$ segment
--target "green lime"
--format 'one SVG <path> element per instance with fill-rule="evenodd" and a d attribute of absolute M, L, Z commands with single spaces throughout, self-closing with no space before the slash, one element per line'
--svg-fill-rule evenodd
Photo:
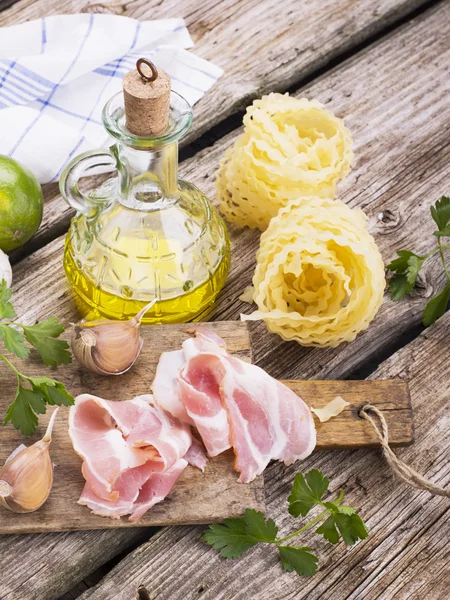
<path fill-rule="evenodd" d="M 7 252 L 19 247 L 29 240 L 37 231 L 41 223 L 43 210 L 43 199 L 41 187 L 36 178 L 30 170 L 9 157 L 0 155 L 0 249 Z"/>

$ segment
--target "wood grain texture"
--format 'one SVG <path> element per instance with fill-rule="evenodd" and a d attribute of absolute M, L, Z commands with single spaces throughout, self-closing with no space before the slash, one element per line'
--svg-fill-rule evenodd
<path fill-rule="evenodd" d="M 8 8 L 14 4 L 17 0 L 0 0 L 0 12 Z"/>
<path fill-rule="evenodd" d="M 340 192 L 343 199 L 366 209 L 385 259 L 391 258 L 396 248 L 417 244 L 417 250 L 428 247 L 425 240 L 428 204 L 447 190 L 448 170 L 448 13 L 443 5 L 421 20 L 413 22 L 348 62 L 298 94 L 318 98 L 346 119 L 354 134 L 357 156 L 356 169 Z M 442 501 L 426 502 L 426 497 L 409 492 L 397 497 L 385 466 L 373 452 L 318 453 L 303 466 L 324 468 L 336 486 L 345 486 L 351 503 L 365 506 L 363 514 L 376 529 L 374 556 L 353 549 L 351 562 L 344 550 L 320 548 L 324 578 L 317 576 L 314 581 L 301 580 L 301 589 L 311 590 L 322 581 L 313 598 L 327 597 L 329 587 L 339 586 L 339 598 L 363 598 L 375 586 L 373 597 L 388 600 L 402 598 L 402 584 L 420 599 L 444 598 L 449 586 L 445 560 L 446 553 Z M 147 530 L 130 530 L 0 537 L 0 595 L 8 600 L 53 599 L 121 550 L 149 535 Z M 299 597 L 290 580 L 296 576 L 280 575 L 277 559 L 264 549 L 254 551 L 266 560 L 262 579 L 260 564 L 242 562 L 221 567 L 214 582 L 215 570 L 219 560 L 199 543 L 197 528 L 168 528 L 155 540 L 154 587 L 178 592 L 193 584 L 183 598 L 195 598 L 212 588 L 212 598 L 245 597 L 248 586 L 260 598 L 265 598 L 275 579 L 286 586 L 286 597 Z M 344 377 L 365 360 L 371 359 L 419 321 L 424 301 L 440 285 L 439 268 L 430 266 L 415 297 L 398 305 L 386 302 L 371 330 L 351 345 L 335 351 L 305 350 L 266 334 L 263 324 L 253 328 L 257 362 L 279 377 Z M 16 289 L 30 322 L 47 314 L 73 315 L 70 300 L 58 276 L 61 244 L 23 263 L 16 271 Z M 413 391 L 414 408 L 419 417 L 417 438 L 424 434 L 424 443 L 401 453 L 423 472 L 436 473 L 436 480 L 445 483 L 437 448 L 438 436 L 446 433 L 438 425 L 444 400 L 441 394 L 434 398 L 441 381 L 435 377 L 429 391 Z M 228 285 L 213 316 L 217 318 L 234 318 L 249 307 L 237 301 L 242 289 L 249 283 L 258 237 L 250 231 L 233 231 L 234 265 Z M 213 174 L 226 146 L 234 141 L 231 135 L 183 166 L 183 176 L 190 177 L 212 196 Z M 271 516 L 284 515 L 280 522 L 284 529 L 295 526 L 285 515 L 285 501 L 295 470 L 268 469 L 266 497 L 271 503 Z M 5 19 L 33 18 L 45 12 L 42 3 L 26 0 L 1 15 Z M 310 32 L 317 38 L 328 28 L 323 21 L 309 19 L 297 42 Z M 135 582 L 147 582 L 145 569 L 137 564 L 128 574 Z M 78 1 L 53 4 L 50 10 L 61 12 L 78 10 Z M 383 591 L 384 580 L 379 574 L 392 565 L 390 590 Z M 174 542 L 176 554 L 170 578 L 166 568 Z M 427 570 L 435 548 L 437 559 L 433 580 Z M 192 18 L 203 17 L 210 10 L 199 8 Z M 358 580 L 345 589 L 348 573 Z M 432 541 L 433 532 L 442 533 L 437 546 Z M 63 211 L 61 204 L 54 203 L 54 216 Z M 370 3 L 376 12 L 386 4 Z M 42 277 L 33 278 L 33 269 L 41 270 Z M 186 551 L 185 561 L 180 561 L 180 547 Z M 436 417 L 429 426 L 429 417 L 437 407 Z M 401 10 L 418 4 L 402 2 Z M 365 4 L 348 2 L 348 9 L 357 4 L 364 10 Z M 330 46 L 342 48 L 335 37 Z M 231 577 L 235 578 L 235 588 L 229 589 Z M 180 4 L 172 17 L 184 10 Z M 212 29 L 211 36 L 218 36 L 219 31 Z M 225 55 L 224 43 L 217 44 Z M 394 370 L 381 376 L 395 376 Z M 195 38 L 200 50 L 201 36 Z M 308 65 L 299 74 L 310 72 Z M 349 22 L 343 9 L 343 22 Z M 399 16 L 394 7 L 390 15 Z M 259 19 L 266 13 L 263 5 Z M 361 582 L 367 579 L 367 589 Z"/>
<path fill-rule="evenodd" d="M 286 501 L 295 473 L 313 468 L 321 469 L 331 480 L 330 490 L 334 497 L 340 488 L 346 491 L 345 503 L 356 507 L 370 529 L 369 538 L 350 549 L 341 544 L 332 546 L 312 532 L 305 532 L 295 543 L 312 546 L 320 558 L 320 571 L 313 577 L 307 578 L 283 572 L 274 548 L 258 547 L 249 551 L 236 561 L 222 559 L 200 539 L 204 527 L 165 528 L 124 559 L 96 586 L 82 595 L 79 600 L 128 600 L 134 596 L 139 585 L 143 585 L 151 598 L 162 600 L 243 600 L 249 598 L 261 600 L 329 600 L 440 600 L 448 597 L 450 542 L 449 501 L 409 488 L 393 477 L 379 452 L 364 450 L 314 454 L 300 465 L 287 468 L 275 463 L 265 472 L 266 515 L 276 520 L 282 536 L 300 527 L 301 521 L 288 516 Z M 449 440 L 450 420 L 450 347 L 448 340 L 449 312 L 437 324 L 380 366 L 370 380 L 396 377 L 409 382 L 416 421 L 416 443 L 408 449 L 396 450 L 402 459 L 441 486 L 450 486 Z M 170 576 L 166 570 L 170 560 Z"/>
<path fill-rule="evenodd" d="M 392 379 L 381 381 L 357 381 L 305 380 L 301 381 L 289 380 L 283 382 L 302 398 L 309 407 L 322 408 L 338 396 L 350 403 L 340 414 L 323 423 L 314 417 L 317 433 L 317 441 L 316 450 L 320 450 L 360 448 L 370 446 L 379 446 L 379 441 L 372 427 L 364 420 L 359 417 L 359 411 L 365 404 L 370 403 L 383 411 L 390 431 L 391 446 L 402 446 L 411 444 L 414 440 L 413 417 L 408 387 L 405 381 Z"/>
<path fill-rule="evenodd" d="M 300 2 L 296 0 L 284 0 L 282 11 L 277 3 L 270 0 L 227 0 L 202 2 L 198 0 L 163 0 L 113 0 L 102 2 L 83 0 L 22 0 L 0 14 L 0 26 L 14 24 L 27 20 L 58 14 L 79 12 L 108 13 L 137 18 L 141 20 L 184 16 L 195 43 L 195 53 L 221 66 L 226 73 L 208 94 L 199 101 L 195 109 L 195 126 L 185 141 L 191 141 L 235 111 L 244 108 L 251 98 L 276 89 L 285 90 L 335 57 L 422 5 L 428 4 L 426 0 L 326 0 L 319 2 Z"/>
<path fill-rule="evenodd" d="M 263 477 L 247 485 L 239 484 L 232 465 L 234 456 L 231 451 L 209 460 L 204 473 L 192 467 L 186 468 L 165 501 L 156 505 L 137 523 L 124 519 L 116 520 L 95 516 L 86 507 L 76 504 L 85 483 L 81 471 L 81 460 L 74 452 L 67 431 L 68 410 L 63 408 L 55 424 L 51 452 L 52 457 L 56 464 L 52 492 L 49 499 L 41 509 L 33 513 L 15 516 L 0 507 L 0 533 L 32 533 L 122 528 L 176 524 L 208 523 L 239 515 L 247 508 L 263 509 Z M 394 445 L 406 445 L 413 441 L 412 415 L 407 385 L 401 381 L 390 380 L 378 382 L 342 381 L 286 381 L 287 385 L 302 397 L 309 406 L 322 407 L 340 394 L 350 403 L 340 415 L 324 423 L 317 422 L 317 450 L 351 448 L 378 445 L 376 436 L 369 424 L 358 417 L 358 409 L 367 402 L 367 398 L 385 412 Z M 144 346 L 138 361 L 130 371 L 119 377 L 101 377 L 89 373 L 76 362 L 55 370 L 55 377 L 64 383 L 73 396 L 87 392 L 111 400 L 124 400 L 149 392 L 161 352 L 179 349 L 192 330 L 192 326 L 180 325 L 142 327 Z M 251 361 L 250 341 L 246 323 L 216 322 L 207 325 L 225 340 L 231 354 L 245 360 Z M 24 439 L 20 433 L 9 427 L 0 432 L 0 464 L 4 464 L 7 457 Z M 3 391 L 0 403 L 0 414 L 5 414 L 8 405 L 15 392 L 16 382 L 9 371 L 3 369 L 0 373 L 0 387 Z M 13 360 L 18 369 L 30 376 L 42 375 L 42 364 L 38 361 L 34 362 Z M 42 437 L 52 410 L 41 418 L 35 440 Z"/>
<path fill-rule="evenodd" d="M 22 0 L 0 15 L 0 26 L 58 13 L 79 11 L 81 6 L 88 12 L 109 12 L 142 19 L 184 16 L 195 43 L 195 53 L 213 61 L 224 68 L 225 74 L 212 89 L 194 106 L 194 123 L 191 131 L 181 144 L 189 143 L 230 114 L 245 107 L 255 97 L 271 91 L 284 91 L 340 54 L 366 39 L 419 6 L 427 4 L 426 0 L 328 0 L 324 3 L 287 0 L 280 12 L 276 2 L 251 0 L 230 0 L 218 2 L 179 2 L 168 0 L 163 2 L 136 0 L 129 2 L 118 0 L 107 3 L 86 3 L 72 0 L 55 3 L 50 0 Z M 33 252 L 67 230 L 73 212 L 60 196 L 57 184 L 45 184 L 44 189 L 45 208 L 43 221 L 38 232 L 27 245 L 12 253 L 12 259 L 16 261 Z M 198 180 L 204 184 L 201 173 Z"/>
<path fill-rule="evenodd" d="M 420 254 L 428 252 L 434 243 L 433 222 L 429 215 L 429 205 L 443 194 L 449 193 L 450 105 L 448 98 L 450 83 L 448 68 L 450 61 L 450 4 L 446 3 L 429 12 L 427 17 L 411 23 L 324 77 L 312 86 L 298 92 L 297 96 L 316 97 L 345 119 L 353 134 L 356 159 L 354 170 L 339 190 L 339 197 L 352 206 L 364 209 L 370 220 L 370 228 L 386 262 L 394 256 L 397 249 L 410 247 Z M 353 342 L 335 349 L 317 349 L 303 348 L 294 342 L 285 343 L 278 336 L 267 333 L 263 323 L 251 325 L 256 362 L 276 377 L 297 379 L 346 377 L 363 364 L 376 359 L 381 349 L 389 348 L 401 336 L 420 325 L 423 309 L 430 296 L 442 288 L 444 278 L 439 260 L 427 262 L 414 294 L 401 302 L 392 302 L 387 295 L 377 317 L 368 329 Z M 14 268 L 17 311 L 29 322 L 55 313 L 64 320 L 73 320 L 75 313 L 60 266 L 63 244 L 62 236 L 21 262 Z M 232 265 L 227 284 L 210 316 L 211 320 L 234 320 L 242 313 L 253 309 L 239 300 L 242 290 L 251 283 L 259 241 L 258 232 L 229 226 L 232 243 Z M 214 197 L 214 173 L 225 150 L 236 139 L 236 131 L 181 165 L 181 176 L 194 182 L 210 196 Z M 29 286 L 34 288 L 39 299 L 39 305 L 30 302 Z M 65 211 L 60 199 L 54 206 L 54 213 Z"/>
<path fill-rule="evenodd" d="M 263 507 L 263 477 L 258 478 L 249 485 L 238 484 L 236 473 L 232 466 L 233 457 L 231 453 L 221 455 L 209 461 L 204 473 L 190 466 L 182 473 L 167 500 L 155 506 L 137 523 L 132 523 L 126 519 L 114 520 L 93 515 L 87 508 L 76 504 L 84 485 L 84 479 L 81 473 L 81 460 L 74 452 L 67 431 L 68 410 L 63 408 L 55 424 L 51 452 L 52 457 L 56 464 L 52 492 L 49 499 L 38 512 L 17 516 L 0 507 L 0 533 L 36 533 L 50 531 L 88 530 L 148 526 L 178 523 L 204 523 L 240 514 L 248 505 L 258 509 Z M 144 393 L 149 393 L 161 352 L 180 349 L 182 342 L 189 337 L 193 326 L 179 325 L 145 327 L 141 329 L 144 345 L 140 356 L 133 369 L 119 377 L 100 377 L 89 373 L 76 362 L 55 370 L 55 377 L 62 381 L 74 396 L 86 392 L 112 400 L 127 400 Z M 208 326 L 225 340 L 231 353 L 244 360 L 251 361 L 251 351 L 248 331 L 244 324 L 218 322 Z M 4 463 L 9 454 L 23 441 L 23 435 L 9 427 L 0 431 L 0 464 Z M 0 404 L 1 414 L 5 414 L 8 403 L 13 398 L 16 382 L 9 371 L 2 369 L 0 373 L 0 386 L 2 393 Z M 32 376 L 42 374 L 42 363 L 13 360 L 20 370 Z M 40 419 L 36 440 L 41 438 L 52 410 Z"/>

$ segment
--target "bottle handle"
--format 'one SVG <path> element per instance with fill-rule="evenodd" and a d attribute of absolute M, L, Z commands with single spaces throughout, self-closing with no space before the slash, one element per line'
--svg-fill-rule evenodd
<path fill-rule="evenodd" d="M 68 204 L 77 211 L 89 216 L 96 203 L 96 199 L 85 195 L 80 190 L 78 186 L 79 179 L 82 177 L 117 170 L 117 161 L 112 151 L 108 148 L 104 148 L 86 152 L 78 156 L 67 165 L 60 176 L 59 188 L 62 195 Z M 98 199 L 100 202 L 106 200 L 103 197 Z"/>

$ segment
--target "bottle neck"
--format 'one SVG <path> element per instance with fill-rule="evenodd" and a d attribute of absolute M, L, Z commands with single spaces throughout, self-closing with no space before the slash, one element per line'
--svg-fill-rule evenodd
<path fill-rule="evenodd" d="M 178 143 L 177 141 L 156 148 L 148 149 L 135 149 L 120 143 L 115 146 L 115 150 L 119 174 L 119 188 L 120 202 L 127 207 L 145 211 L 161 209 L 175 198 L 178 187 Z"/>

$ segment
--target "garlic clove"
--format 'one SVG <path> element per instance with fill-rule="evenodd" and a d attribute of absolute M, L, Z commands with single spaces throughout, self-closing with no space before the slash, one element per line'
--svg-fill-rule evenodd
<path fill-rule="evenodd" d="M 75 325 L 71 341 L 72 350 L 77 360 L 91 372 L 103 375 L 119 375 L 128 371 L 137 359 L 143 346 L 143 341 L 139 334 L 139 329 L 143 315 L 157 300 L 153 301 L 147 305 L 134 317 L 128 321 L 99 320 L 88 322 L 81 322 Z"/>
<path fill-rule="evenodd" d="M 40 508 L 48 498 L 53 484 L 53 466 L 50 456 L 51 435 L 58 409 L 57 407 L 51 417 L 46 433 L 42 439 L 31 446 L 23 449 L 14 451 L 0 471 L 0 503 L 9 510 L 16 513 L 25 513 L 32 512 Z"/>
<path fill-rule="evenodd" d="M 2 280 L 6 280 L 7 287 L 11 287 L 12 279 L 12 271 L 8 255 L 0 249 L 0 284 Z"/>

